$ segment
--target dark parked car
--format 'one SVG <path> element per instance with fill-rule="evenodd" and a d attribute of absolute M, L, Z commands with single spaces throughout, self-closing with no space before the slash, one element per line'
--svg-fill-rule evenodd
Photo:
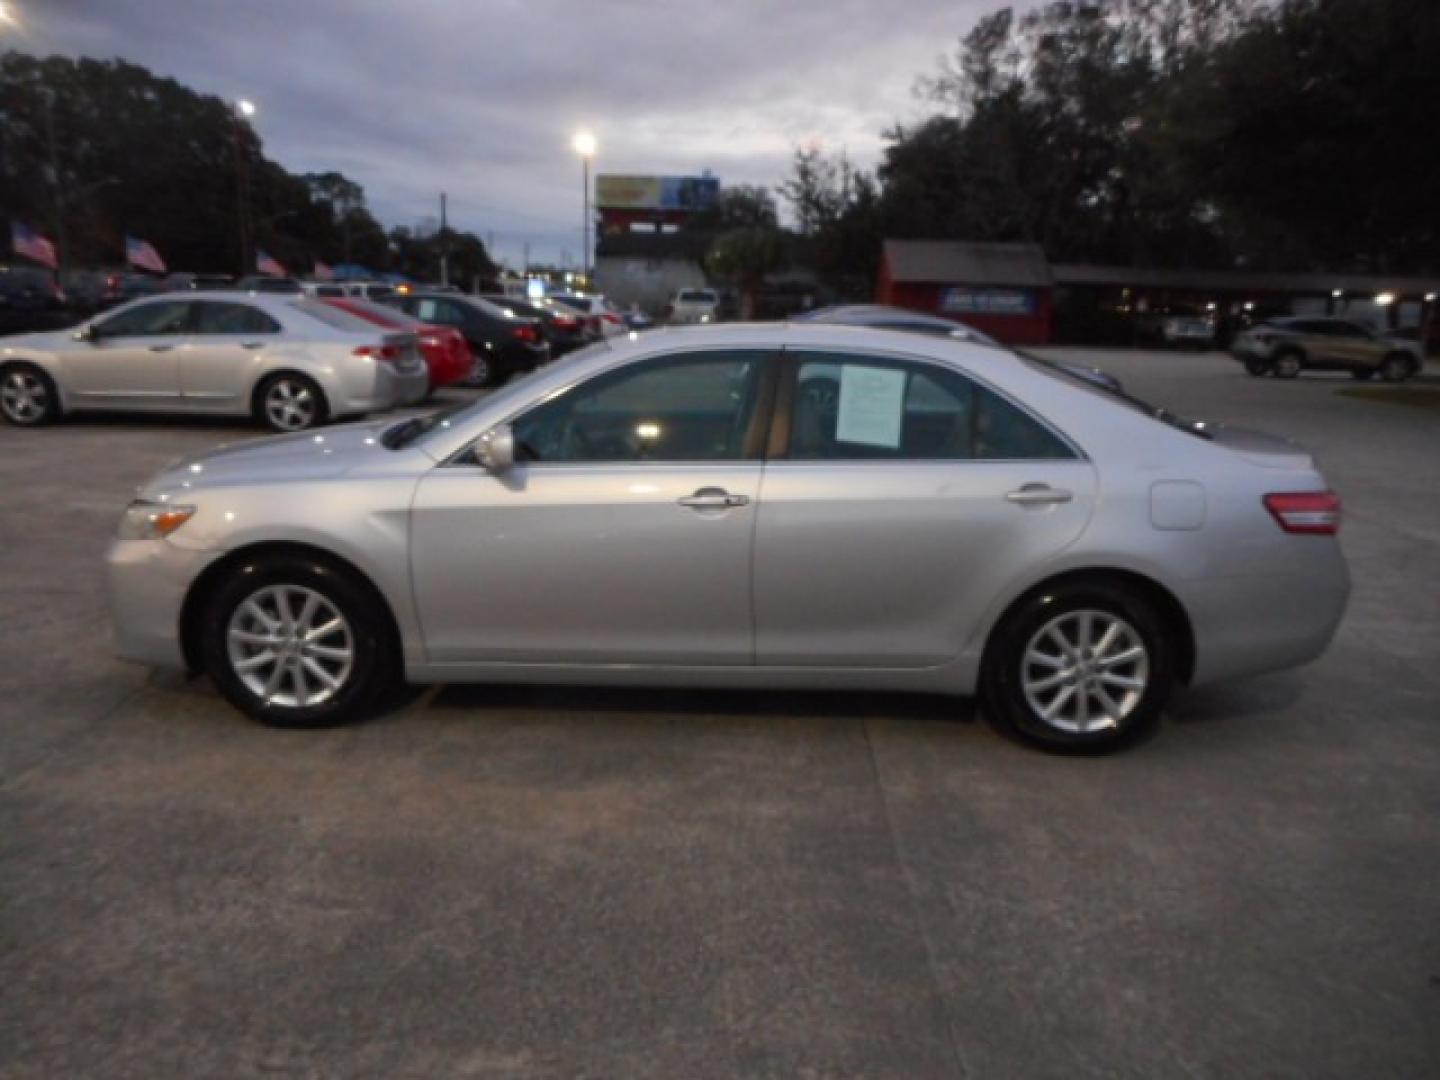
<path fill-rule="evenodd" d="M 231 275 L 214 273 L 174 272 L 163 279 L 163 285 L 167 291 L 187 290 L 210 290 L 231 288 L 234 284 L 234 279 Z"/>
<path fill-rule="evenodd" d="M 53 272 L 36 267 L 7 265 L 0 265 L 0 334 L 4 334 L 54 328 L 65 324 L 68 319 L 65 296 Z"/>
<path fill-rule="evenodd" d="M 294 278 L 259 275 L 250 275 L 240 279 L 235 286 L 239 290 L 258 293 L 276 293 L 299 294 L 304 291 L 300 282 Z"/>
<path fill-rule="evenodd" d="M 1294 378 L 1303 370 L 1348 371 L 1354 378 L 1365 380 L 1379 373 L 1386 381 L 1399 382 L 1420 372 L 1423 364 L 1419 342 L 1379 333 L 1347 320 L 1315 317 L 1271 318 L 1240 333 L 1232 343 L 1231 353 L 1253 377 L 1271 374 L 1281 378 Z"/>
<path fill-rule="evenodd" d="M 588 343 L 584 319 L 582 315 L 562 305 L 543 305 L 498 294 L 486 294 L 483 298 L 498 307 L 512 311 L 516 316 L 539 319 L 554 357 L 563 355 Z"/>
<path fill-rule="evenodd" d="M 852 304 L 826 307 L 791 316 L 793 321 L 862 326 L 877 329 L 888 329 L 949 337 L 959 340 L 1001 349 L 1006 348 L 989 336 L 960 322 L 935 315 L 882 305 L 868 304 Z M 1113 392 L 1123 392 L 1122 383 L 1115 377 L 1095 367 L 1029 357 L 1040 362 L 1060 369 L 1073 376 Z"/>
<path fill-rule="evenodd" d="M 540 319 L 521 316 L 479 297 L 419 291 L 387 298 L 385 302 L 427 323 L 455 327 L 463 334 L 475 359 L 473 382 L 483 386 L 498 386 L 516 373 L 529 372 L 550 360 L 552 354 Z"/>

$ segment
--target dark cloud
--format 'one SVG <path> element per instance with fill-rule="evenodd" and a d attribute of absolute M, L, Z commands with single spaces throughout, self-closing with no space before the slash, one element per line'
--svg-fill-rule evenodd
<path fill-rule="evenodd" d="M 500 254 L 516 260 L 527 238 L 538 257 L 578 256 L 580 166 L 568 147 L 572 131 L 588 126 L 600 140 L 599 171 L 693 173 L 708 168 L 728 183 L 774 184 L 784 177 L 794 146 L 816 142 L 873 166 L 887 126 L 923 113 L 910 88 L 996 0 L 890 3 L 873 0 L 671 0 L 667 3 L 594 0 L 13 0 L 25 23 L 17 45 L 35 52 L 124 57 L 204 91 L 258 102 L 257 127 L 270 154 L 295 171 L 337 168 L 363 184 L 378 215 L 395 225 L 435 215 L 438 191 L 448 191 L 457 224 L 495 235 Z"/>

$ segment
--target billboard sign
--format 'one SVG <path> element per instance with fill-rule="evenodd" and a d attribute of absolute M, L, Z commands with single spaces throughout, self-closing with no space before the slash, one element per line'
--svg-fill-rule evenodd
<path fill-rule="evenodd" d="M 600 209 L 616 209 L 670 211 L 697 211 L 712 208 L 718 200 L 720 187 L 719 178 L 707 176 L 696 177 L 601 174 L 595 180 L 595 204 Z"/>
<path fill-rule="evenodd" d="M 953 287 L 943 290 L 940 301 L 940 309 L 945 312 L 956 314 L 1024 315 L 1035 314 L 1036 298 L 1033 291 L 1018 289 L 977 288 Z"/>

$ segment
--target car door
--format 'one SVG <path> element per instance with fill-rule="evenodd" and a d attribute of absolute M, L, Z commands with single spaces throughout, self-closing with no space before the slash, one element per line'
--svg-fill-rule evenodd
<path fill-rule="evenodd" d="M 177 407 L 180 395 L 178 345 L 188 324 L 190 301 L 156 300 L 132 305 L 91 323 L 89 340 L 77 340 L 63 361 L 67 390 L 77 406 L 105 406 L 115 408 Z"/>
<path fill-rule="evenodd" d="M 1013 401 L 953 368 L 924 361 L 846 352 L 788 351 L 757 518 L 754 575 L 757 664 L 911 668 L 936 666 L 955 658 L 1002 586 L 1028 567 L 1053 556 L 1078 536 L 1092 512 L 1096 491 L 1095 469 L 1062 435 Z"/>
<path fill-rule="evenodd" d="M 251 392 L 266 347 L 277 340 L 282 328 L 271 316 L 255 305 L 243 302 L 201 300 L 192 304 L 191 331 L 177 349 L 182 396 L 185 407 L 199 411 L 247 411 Z"/>
<path fill-rule="evenodd" d="M 597 376 L 513 416 L 517 465 L 499 477 L 465 457 L 433 469 L 417 488 L 411 523 L 412 575 L 429 661 L 599 664 L 749 665 L 753 660 L 750 562 L 772 362 L 764 351 L 715 349 L 647 357 Z"/>

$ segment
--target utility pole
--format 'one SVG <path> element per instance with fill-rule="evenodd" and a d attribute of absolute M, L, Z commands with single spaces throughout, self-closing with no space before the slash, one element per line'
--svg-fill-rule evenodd
<path fill-rule="evenodd" d="M 526 240 L 523 246 L 523 276 L 528 279 L 530 267 L 530 242 Z"/>
<path fill-rule="evenodd" d="M 442 190 L 440 197 L 440 277 L 442 285 L 449 285 L 448 268 L 448 249 L 449 245 L 447 221 L 447 195 Z"/>

